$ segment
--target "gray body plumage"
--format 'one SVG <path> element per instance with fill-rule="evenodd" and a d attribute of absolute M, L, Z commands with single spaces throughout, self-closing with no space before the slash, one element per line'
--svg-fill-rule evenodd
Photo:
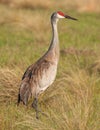
<path fill-rule="evenodd" d="M 59 59 L 59 42 L 58 38 L 57 23 L 58 19 L 54 17 L 54 13 L 51 17 L 52 31 L 53 33 L 51 43 L 49 48 L 47 52 L 34 64 L 33 64 L 27 68 L 27 69 L 22 78 L 22 79 L 19 92 L 20 99 L 26 106 L 28 101 L 31 96 L 37 98 L 40 93 L 41 93 L 49 87 L 53 82 L 56 76 L 57 71 L 57 67 Z"/>

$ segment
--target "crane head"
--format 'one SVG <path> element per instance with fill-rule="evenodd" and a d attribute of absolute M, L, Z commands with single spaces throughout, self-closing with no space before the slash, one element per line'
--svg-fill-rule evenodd
<path fill-rule="evenodd" d="M 56 11 L 58 12 L 53 13 L 51 17 L 51 20 L 57 20 L 58 22 L 58 19 L 65 18 L 73 20 L 77 20 L 77 19 L 72 17 L 68 15 L 66 15 L 62 12 L 60 11 Z"/>
<path fill-rule="evenodd" d="M 68 15 L 65 15 L 63 12 L 59 11 L 57 12 L 55 13 L 57 13 L 57 17 L 58 19 L 63 18 L 65 18 L 73 20 L 77 20 L 77 19 L 72 17 Z"/>

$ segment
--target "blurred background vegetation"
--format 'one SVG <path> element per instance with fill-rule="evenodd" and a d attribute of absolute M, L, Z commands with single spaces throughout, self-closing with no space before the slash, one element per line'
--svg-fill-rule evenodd
<path fill-rule="evenodd" d="M 73 0 L 73 2 L 69 0 L 62 0 L 64 1 L 57 0 L 59 1 L 53 0 L 54 1 L 39 0 L 34 1 L 32 0 L 16 0 L 18 1 L 14 0 L 0 0 L 0 3 L 7 5 L 13 8 L 27 8 L 31 9 L 40 8 L 46 8 L 44 9 L 50 8 L 48 9 L 53 8 L 60 8 L 58 7 L 65 9 L 76 10 L 80 12 L 86 11 L 86 12 L 90 11 L 88 12 L 99 12 L 100 10 L 100 1 L 98 0 Z"/>

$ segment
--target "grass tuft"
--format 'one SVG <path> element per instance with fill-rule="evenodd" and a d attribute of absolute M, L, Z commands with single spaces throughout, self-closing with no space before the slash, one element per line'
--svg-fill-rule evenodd
<path fill-rule="evenodd" d="M 8 103 L 12 101 L 16 101 L 15 100 L 17 101 L 18 90 L 20 82 L 20 78 L 19 76 L 20 72 L 16 72 L 20 70 L 18 70 L 16 71 L 12 69 L 6 68 L 0 68 L 0 103 L 4 103 L 2 102 L 7 103 Z"/>

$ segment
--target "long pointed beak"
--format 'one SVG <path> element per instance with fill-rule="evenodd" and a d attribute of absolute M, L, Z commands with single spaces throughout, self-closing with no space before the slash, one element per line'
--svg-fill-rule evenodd
<path fill-rule="evenodd" d="M 77 19 L 67 15 L 65 15 L 65 18 L 73 20 L 79 20 Z"/>

